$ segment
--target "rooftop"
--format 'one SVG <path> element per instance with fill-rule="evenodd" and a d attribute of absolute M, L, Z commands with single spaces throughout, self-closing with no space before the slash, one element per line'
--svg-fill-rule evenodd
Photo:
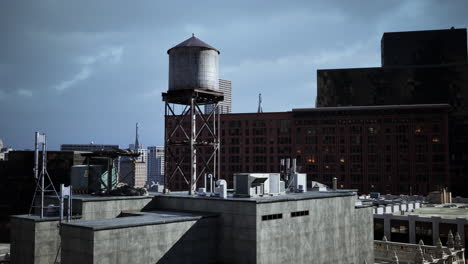
<path fill-rule="evenodd" d="M 359 111 L 366 110 L 370 111 L 379 110 L 400 110 L 433 109 L 443 109 L 448 110 L 452 107 L 447 104 L 417 104 L 415 105 L 388 105 L 366 106 L 354 106 L 332 107 L 306 108 L 298 108 L 291 110 L 294 112 L 317 112 L 338 111 Z"/>
<path fill-rule="evenodd" d="M 421 217 L 429 217 L 438 216 L 446 219 L 450 219 L 463 218 L 468 219 L 468 207 L 466 208 L 462 208 L 467 205 L 465 204 L 453 204 L 457 206 L 458 207 L 449 207 L 446 205 L 437 206 L 433 207 L 424 207 L 417 209 L 416 209 L 412 212 L 408 212 L 404 214 L 406 215 L 417 215 Z M 396 215 L 400 215 L 397 212 Z"/>
<path fill-rule="evenodd" d="M 155 196 L 161 196 L 175 198 L 205 199 L 213 200 L 232 201 L 236 201 L 258 203 L 269 203 L 287 201 L 293 201 L 313 199 L 320 199 L 338 197 L 352 196 L 355 195 L 354 190 L 339 190 L 333 191 L 321 192 L 315 191 L 300 193 L 288 193 L 280 195 L 257 197 L 244 198 L 239 197 L 235 197 L 230 193 L 228 194 L 228 198 L 224 199 L 217 197 L 206 196 L 188 195 L 187 192 L 173 192 L 168 194 L 164 194 L 156 193 Z"/>
<path fill-rule="evenodd" d="M 198 213 L 194 213 L 170 211 L 150 211 L 144 212 L 133 213 L 125 217 L 121 217 L 108 219 L 104 219 L 88 220 L 75 222 L 63 223 L 66 225 L 80 227 L 95 230 L 104 230 L 122 228 L 140 226 L 162 224 L 196 220 L 200 219 L 204 217 L 212 217 L 217 215 L 212 214 Z"/>

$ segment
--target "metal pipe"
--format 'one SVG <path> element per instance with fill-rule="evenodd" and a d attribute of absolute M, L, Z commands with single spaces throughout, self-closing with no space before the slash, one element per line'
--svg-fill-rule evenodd
<path fill-rule="evenodd" d="M 204 187 L 206 191 L 207 189 L 207 175 L 208 174 L 204 173 Z"/>
<path fill-rule="evenodd" d="M 63 194 L 64 184 L 61 184 L 60 187 L 60 223 L 62 223 L 64 217 L 63 213 L 64 209 L 64 196 Z"/>
<path fill-rule="evenodd" d="M 213 149 L 214 153 L 213 162 L 213 174 L 216 175 L 217 173 L 217 166 L 218 158 L 217 151 L 218 147 L 217 142 L 217 134 L 216 125 L 217 127 L 216 120 L 216 113 L 212 113 L 213 123 Z M 215 107 L 213 108 L 216 108 L 216 104 Z M 208 121 L 209 123 L 209 120 Z"/>
<path fill-rule="evenodd" d="M 70 184 L 69 189 L 68 206 L 68 214 L 67 221 L 70 222 L 72 218 L 72 187 Z"/>
<path fill-rule="evenodd" d="M 165 132 L 164 139 L 164 166 L 163 185 L 163 193 L 166 193 L 167 191 L 166 180 L 168 172 L 167 166 L 167 162 L 168 154 L 167 156 L 168 150 L 168 143 L 167 145 L 168 140 L 167 139 L 168 135 L 167 130 L 169 129 L 168 126 L 168 107 L 170 107 L 170 106 L 166 101 L 165 104 L 165 125 L 164 134 Z"/>
<path fill-rule="evenodd" d="M 107 177 L 108 175 L 107 182 L 107 193 L 110 193 L 112 189 L 112 159 L 110 158 L 108 158 L 108 173 Z"/>
<path fill-rule="evenodd" d="M 190 182 L 189 195 L 193 195 L 195 193 L 196 185 L 196 150 L 195 145 L 196 127 L 196 123 L 195 106 L 195 102 L 194 97 L 191 97 L 190 118 L 191 122 L 190 143 L 190 150 L 191 160 L 190 158 L 191 165 Z"/>
<path fill-rule="evenodd" d="M 292 173 L 296 173 L 297 172 L 296 169 L 296 158 L 293 158 L 292 161 Z"/>
<path fill-rule="evenodd" d="M 34 176 L 37 181 L 38 177 L 38 173 L 39 167 L 38 169 L 39 163 L 39 157 L 38 140 L 39 132 L 35 132 L 35 148 L 34 165 Z"/>
<path fill-rule="evenodd" d="M 212 195 L 213 191 L 213 175 L 210 174 L 209 177 L 210 175 L 210 192 Z"/>
<path fill-rule="evenodd" d="M 217 154 L 218 160 L 217 171 L 218 169 L 217 177 L 218 181 L 220 179 L 221 171 L 220 173 L 221 165 L 221 157 L 220 153 L 221 149 L 221 144 L 220 140 L 221 130 L 220 113 L 218 111 L 216 114 L 218 120 L 217 125 L 218 133 L 216 138 L 217 144 Z M 216 102 L 217 106 L 218 110 L 219 108 L 219 102 Z"/>
<path fill-rule="evenodd" d="M 44 198 L 45 182 L 46 166 L 47 155 L 46 152 L 46 136 L 47 135 L 43 134 L 42 151 L 42 162 L 41 181 L 41 218 L 45 217 L 44 216 Z"/>
<path fill-rule="evenodd" d="M 284 169 L 285 161 L 282 157 L 282 159 L 280 159 L 280 173 L 283 174 L 284 174 Z"/>

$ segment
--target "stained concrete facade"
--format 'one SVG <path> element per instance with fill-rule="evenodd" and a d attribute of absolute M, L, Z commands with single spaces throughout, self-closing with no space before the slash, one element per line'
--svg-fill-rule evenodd
<path fill-rule="evenodd" d="M 441 244 L 437 246 L 429 246 L 422 244 L 414 244 L 390 242 L 388 241 L 375 240 L 374 244 L 375 260 L 375 264 L 382 264 L 395 263 L 390 261 L 395 260 L 395 254 L 399 261 L 399 264 L 421 264 L 419 263 L 428 264 L 465 264 L 465 260 L 464 253 L 465 249 L 460 247 L 457 245 L 450 248 Z"/>
<path fill-rule="evenodd" d="M 12 216 L 11 221 L 11 230 L 10 234 L 11 240 L 11 257 L 12 263 L 53 263 L 58 254 L 60 260 L 60 253 L 58 248 L 60 239 L 59 230 L 59 221 L 58 217 L 48 217 L 41 219 L 37 216 L 20 215 L 22 216 Z M 144 209 L 152 199 L 152 197 L 94 197 L 87 195 L 77 195 L 73 200 L 73 211 L 77 218 L 81 220 L 108 219 L 112 219 L 117 217 L 124 211 L 134 210 L 138 211 Z M 54 204 L 58 200 L 50 198 L 46 200 L 46 204 Z"/>
<path fill-rule="evenodd" d="M 458 232 L 461 237 L 462 245 L 466 246 L 468 238 L 468 210 L 464 208 L 425 207 L 423 208 L 417 208 L 409 212 L 397 211 L 380 214 L 374 214 L 374 220 L 378 223 L 383 223 L 383 233 L 389 241 L 402 242 L 408 242 L 414 244 L 419 242 L 418 233 L 423 231 L 418 225 L 425 222 L 428 226 L 428 232 L 432 236 L 430 240 L 425 240 L 425 243 L 429 245 L 436 245 L 440 237 L 446 237 L 448 234 L 448 230 L 441 230 L 441 226 L 446 225 L 451 227 L 450 231 L 454 234 Z M 394 228 L 392 228 L 392 222 L 401 223 L 407 227 L 407 230 L 402 233 L 405 236 L 398 236 L 398 238 L 393 238 L 392 235 Z M 381 239 L 383 237 L 376 237 L 377 239 Z M 402 239 L 406 241 L 398 241 L 397 239 L 401 240 Z"/>
<path fill-rule="evenodd" d="M 75 208 L 82 218 L 62 225 L 61 242 L 62 240 L 61 263 L 262 263 L 333 263 L 354 264 L 373 261 L 373 227 L 372 207 L 355 207 L 356 195 L 350 192 L 309 192 L 304 193 L 252 198 L 233 198 L 221 199 L 212 197 L 190 196 L 181 193 L 157 194 L 152 197 L 103 197 L 79 196 L 74 201 Z M 33 233 L 22 230 L 31 230 L 42 222 L 27 216 L 17 216 L 12 219 L 14 228 L 12 232 L 12 258 L 19 263 L 47 263 L 52 255 L 43 257 L 35 251 L 40 241 L 48 241 L 53 244 L 48 251 L 57 252 L 58 231 L 56 218 L 45 221 L 50 226 L 56 226 L 43 233 Z M 18 249 L 26 247 L 29 253 L 25 259 Z"/>
<path fill-rule="evenodd" d="M 64 224 L 62 232 L 62 246 L 61 259 L 63 263 L 167 263 L 215 263 L 216 257 L 216 228 L 214 228 L 217 219 L 209 216 L 195 216 L 173 217 L 169 215 L 161 216 L 157 213 L 149 214 L 142 216 L 130 216 L 126 218 L 118 218 L 113 221 L 97 220 L 74 224 Z M 135 220 L 131 218 L 140 218 Z"/>
<path fill-rule="evenodd" d="M 20 217 L 14 217 L 11 222 L 11 246 L 10 250 L 11 258 L 11 263 L 16 263 L 20 264 L 25 263 L 45 264 L 54 262 L 59 253 L 58 249 L 60 241 L 58 222 L 59 224 L 58 218 L 50 218 L 42 220 L 35 216 L 22 216 Z"/>

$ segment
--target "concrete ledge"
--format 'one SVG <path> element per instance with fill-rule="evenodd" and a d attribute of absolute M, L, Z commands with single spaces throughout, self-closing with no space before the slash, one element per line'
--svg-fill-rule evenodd
<path fill-rule="evenodd" d="M 272 196 L 256 197 L 245 198 L 228 196 L 230 197 L 223 199 L 217 197 L 189 195 L 185 192 L 178 193 L 160 194 L 155 194 L 154 198 L 163 197 L 179 199 L 187 199 L 210 200 L 220 200 L 228 202 L 235 202 L 262 203 L 271 203 L 287 201 L 294 201 L 316 199 L 323 199 L 337 197 L 355 196 L 355 194 L 351 192 L 338 191 L 334 192 L 330 191 L 331 192 L 315 192 L 293 193 L 287 193 L 283 195 Z"/>
<path fill-rule="evenodd" d="M 218 216 L 214 214 L 198 214 L 186 213 L 172 212 L 156 211 L 154 212 L 146 212 L 136 213 L 132 216 L 122 217 L 110 219 L 102 219 L 81 221 L 75 222 L 63 223 L 63 225 L 93 230 L 95 231 L 104 230 L 108 230 L 125 228 L 142 226 L 155 225 L 159 225 L 164 224 L 198 220 L 203 218 L 214 217 Z"/>

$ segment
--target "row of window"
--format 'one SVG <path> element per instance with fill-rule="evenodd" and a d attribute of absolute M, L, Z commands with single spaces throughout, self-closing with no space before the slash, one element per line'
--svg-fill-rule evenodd
<path fill-rule="evenodd" d="M 280 213 L 281 214 L 277 214 L 263 215 L 262 217 L 262 221 L 274 220 L 278 219 L 282 219 L 283 217 L 284 216 Z M 309 211 L 307 210 L 303 211 L 301 211 L 291 212 L 291 217 L 309 216 Z"/>

